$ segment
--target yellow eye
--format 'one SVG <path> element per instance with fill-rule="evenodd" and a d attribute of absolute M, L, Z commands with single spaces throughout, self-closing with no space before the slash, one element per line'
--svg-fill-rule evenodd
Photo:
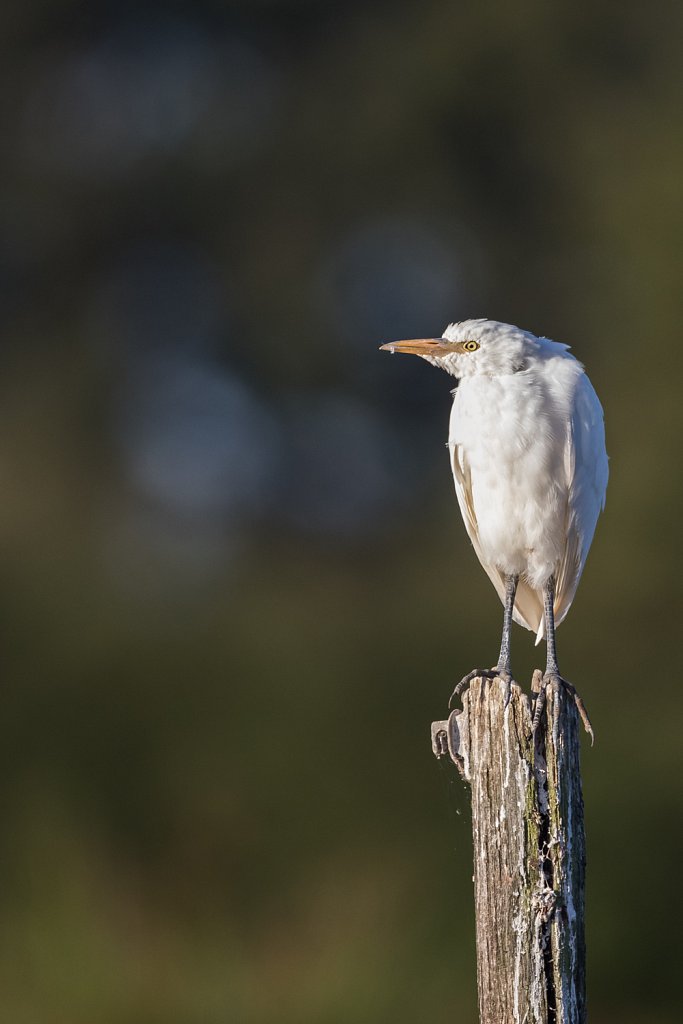
<path fill-rule="evenodd" d="M 462 347 L 464 351 L 471 352 L 478 350 L 480 346 L 478 342 L 473 340 L 469 340 L 462 343 Z"/>

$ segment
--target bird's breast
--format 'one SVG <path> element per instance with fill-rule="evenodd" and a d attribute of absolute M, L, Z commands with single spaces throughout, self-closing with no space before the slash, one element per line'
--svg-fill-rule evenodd
<path fill-rule="evenodd" d="M 487 560 L 506 572 L 524 572 L 534 577 L 551 572 L 562 550 L 566 484 L 564 469 L 564 450 L 567 433 L 567 415 L 557 405 L 543 381 L 526 372 L 497 378 L 472 378 L 462 382 L 455 396 L 449 432 L 449 446 L 459 448 L 461 458 L 466 467 L 482 552 Z"/>
<path fill-rule="evenodd" d="M 462 445 L 473 457 L 497 464 L 502 468 L 510 459 L 520 455 L 532 448 L 551 449 L 556 441 L 564 440 L 567 417 L 557 408 L 552 395 L 542 381 L 526 373 L 521 373 L 500 377 L 476 377 L 463 381 L 455 394 L 449 430 L 449 442 Z"/>

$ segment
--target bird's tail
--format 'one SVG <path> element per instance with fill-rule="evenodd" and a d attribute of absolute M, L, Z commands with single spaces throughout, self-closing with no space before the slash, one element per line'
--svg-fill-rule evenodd
<path fill-rule="evenodd" d="M 543 614 L 541 620 L 536 633 L 535 645 L 538 646 L 544 637 L 545 635 L 545 619 Z"/>
<path fill-rule="evenodd" d="M 537 634 L 537 644 L 544 635 L 544 614 L 542 593 L 533 588 L 521 577 L 518 582 L 513 613 L 514 621 Z M 505 578 L 501 571 L 482 562 L 485 569 L 498 593 L 502 603 L 505 604 Z"/>
<path fill-rule="evenodd" d="M 513 613 L 513 620 L 536 634 L 535 644 L 538 645 L 545 637 L 544 603 L 542 590 L 534 589 L 521 577 L 518 582 Z M 567 581 L 562 579 L 556 591 L 554 607 L 554 615 L 556 627 L 560 624 L 566 616 L 575 594 L 578 581 L 578 575 Z M 499 570 L 492 571 L 486 569 L 503 603 L 505 603 L 505 586 L 503 574 Z"/>
<path fill-rule="evenodd" d="M 537 634 L 534 644 L 538 645 L 545 637 L 545 623 L 542 591 L 534 590 L 526 583 L 520 580 L 515 601 L 515 620 Z M 556 593 L 554 605 L 554 618 L 556 627 L 563 621 L 571 605 L 576 589 L 575 583 L 569 591 Z"/>
<path fill-rule="evenodd" d="M 544 622 L 542 594 L 530 586 L 524 579 L 520 579 L 517 588 L 513 616 L 516 621 L 530 630 L 537 633 L 536 643 L 540 642 L 544 634 Z"/>

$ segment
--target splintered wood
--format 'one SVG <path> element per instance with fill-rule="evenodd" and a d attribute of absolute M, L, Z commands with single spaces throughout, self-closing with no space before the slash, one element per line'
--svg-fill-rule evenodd
<path fill-rule="evenodd" d="M 532 709 L 528 696 L 515 684 L 507 707 L 503 682 L 474 679 L 463 698 L 463 710 L 432 726 L 433 748 L 438 757 L 448 753 L 471 788 L 478 987 L 481 1024 L 585 1024 L 585 953 L 584 930 L 585 846 L 580 768 L 578 715 L 573 699 L 562 689 L 549 689 L 543 721 L 534 738 L 532 731 Z M 538 689 L 539 672 L 533 682 Z"/>

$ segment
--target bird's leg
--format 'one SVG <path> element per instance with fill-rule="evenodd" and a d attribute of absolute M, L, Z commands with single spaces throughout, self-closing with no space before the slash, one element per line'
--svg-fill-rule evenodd
<path fill-rule="evenodd" d="M 510 638 L 515 598 L 519 575 L 506 575 L 505 580 L 505 595 L 503 628 L 500 652 L 497 666 L 490 669 L 475 669 L 462 678 L 453 691 L 448 705 L 450 708 L 454 698 L 459 697 L 469 685 L 473 679 L 479 677 L 488 679 L 501 678 L 506 685 L 505 706 L 509 703 L 512 679 L 510 657 Z"/>
<path fill-rule="evenodd" d="M 500 652 L 496 671 L 499 677 L 506 683 L 506 694 L 505 705 L 509 702 L 511 689 L 512 675 L 511 670 L 510 649 L 511 631 L 515 598 L 519 575 L 508 575 L 505 580 L 506 584 L 503 627 Z"/>
<path fill-rule="evenodd" d="M 575 687 L 560 675 L 557 659 L 554 614 L 555 580 L 552 575 L 544 586 L 544 609 L 547 652 L 546 669 L 542 678 L 540 690 L 537 697 L 533 721 L 533 733 L 537 731 L 541 721 L 542 715 L 547 699 L 547 687 L 551 685 L 556 688 L 563 687 L 573 698 L 586 731 L 591 736 L 591 745 L 594 740 L 594 733 L 586 710 L 583 702 Z"/>

